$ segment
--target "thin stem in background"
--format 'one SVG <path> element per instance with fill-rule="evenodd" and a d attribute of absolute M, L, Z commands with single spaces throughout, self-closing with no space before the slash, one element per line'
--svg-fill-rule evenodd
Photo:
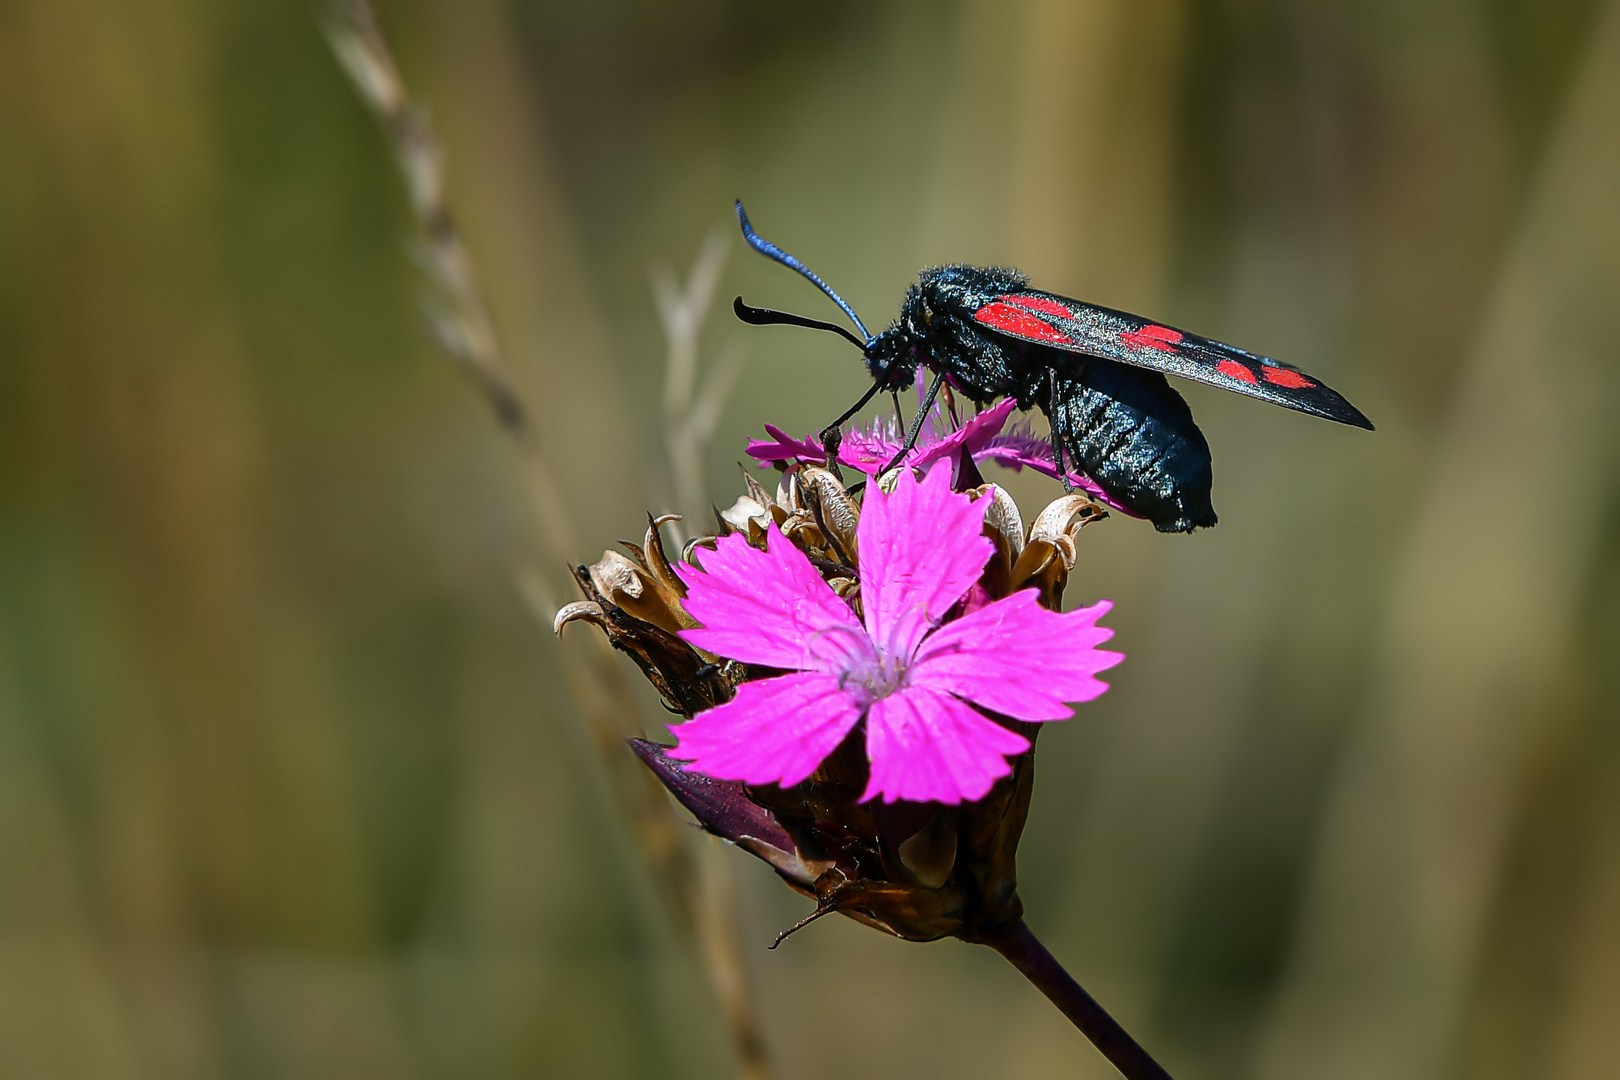
<path fill-rule="evenodd" d="M 703 451 L 746 359 L 740 342 L 732 340 L 722 348 L 699 385 L 698 374 L 698 345 L 729 250 L 729 234 L 717 228 L 708 235 L 682 288 L 667 264 L 655 264 L 648 274 L 667 344 L 667 361 L 664 404 L 665 438 L 675 486 L 676 503 L 689 533 L 711 513 L 702 473 Z"/>
<path fill-rule="evenodd" d="M 418 230 L 418 260 L 436 291 L 426 305 L 440 342 L 451 359 L 485 397 L 497 421 L 519 450 L 527 492 L 549 563 L 571 565 L 579 551 L 557 477 L 506 362 L 467 251 L 446 196 L 442 153 L 423 111 L 411 101 L 371 6 L 363 0 L 335 0 L 325 27 L 331 47 L 362 98 L 381 123 L 405 184 Z M 741 965 L 729 881 L 705 870 L 694 853 L 693 832 L 679 817 L 653 775 L 625 751 L 624 740 L 641 709 L 610 647 L 600 635 L 580 635 L 563 642 L 563 647 L 587 650 L 579 662 L 560 665 L 602 756 L 621 812 L 651 870 L 675 925 L 692 945 L 718 999 L 744 1078 L 763 1080 L 771 1075 L 745 966 Z M 684 372 L 685 384 L 673 385 L 684 405 L 682 450 L 691 445 L 691 432 L 702 432 L 687 456 L 695 458 L 719 408 L 715 389 L 722 399 L 736 373 L 720 378 L 729 367 L 718 362 L 693 406 L 697 330 L 702 320 L 689 314 L 691 352 L 678 357 L 687 367 L 678 373 L 672 335 L 671 381 Z M 525 571 L 519 573 L 519 591 L 549 627 L 557 605 L 543 575 Z M 703 259 L 683 297 L 692 298 L 700 285 L 711 296 L 725 251 Z"/>
<path fill-rule="evenodd" d="M 1073 978 L 1039 941 L 1023 921 L 1019 921 L 983 941 L 1007 959 L 1069 1019 L 1128 1080 L 1171 1080 L 1170 1076 Z"/>

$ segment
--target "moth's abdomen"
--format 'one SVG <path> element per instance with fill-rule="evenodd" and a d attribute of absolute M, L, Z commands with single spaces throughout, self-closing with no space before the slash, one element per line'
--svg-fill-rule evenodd
<path fill-rule="evenodd" d="M 1161 532 L 1184 532 L 1217 524 L 1210 498 L 1212 476 L 1210 451 L 1184 400 L 1160 373 L 1093 358 L 1080 364 L 1055 363 L 1044 405 L 1056 438 L 1061 438 L 1074 463 L 1120 503 L 1149 519 Z"/>

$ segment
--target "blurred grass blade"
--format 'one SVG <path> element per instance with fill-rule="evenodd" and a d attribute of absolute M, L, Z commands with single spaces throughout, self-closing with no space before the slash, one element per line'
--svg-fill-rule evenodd
<path fill-rule="evenodd" d="M 553 564 L 570 565 L 581 556 L 554 470 L 529 420 L 531 415 L 511 375 L 445 190 L 442 154 L 424 114 L 411 100 L 370 5 L 355 0 L 335 2 L 325 27 L 334 52 L 388 137 L 417 222 L 420 262 L 437 292 L 427 306 L 440 343 L 487 400 L 501 427 L 512 437 L 522 455 L 533 512 Z M 625 749 L 623 737 L 634 733 L 639 708 L 608 645 L 597 635 L 571 635 L 565 648 L 584 651 L 584 663 L 567 662 L 561 666 L 592 730 L 622 812 L 658 884 L 674 922 L 693 947 L 720 1002 L 743 1074 L 752 1079 L 769 1075 L 763 1041 L 737 944 L 730 884 L 695 847 L 693 831 L 682 822 L 654 778 Z M 689 410 L 697 334 L 703 318 L 696 301 L 711 296 L 724 258 L 725 246 L 710 239 L 684 293 L 666 298 L 683 332 L 678 341 L 683 362 L 682 403 Z M 541 577 L 525 571 L 517 587 L 549 627 L 556 603 Z"/>

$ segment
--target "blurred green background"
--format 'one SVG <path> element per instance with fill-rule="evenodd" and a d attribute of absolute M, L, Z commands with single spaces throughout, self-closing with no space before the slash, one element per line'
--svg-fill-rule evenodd
<path fill-rule="evenodd" d="M 1620 6 L 1595 0 L 982 0 L 813 4 L 400 0 L 382 20 L 449 150 L 450 184 L 501 331 L 593 556 L 670 502 L 658 431 L 664 349 L 646 275 L 654 260 L 684 267 L 742 194 L 762 232 L 804 258 L 881 326 L 920 265 L 953 260 L 1020 265 L 1048 289 L 1139 312 L 1301 364 L 1340 389 L 1380 425 L 1372 436 L 1199 387 L 1184 387 L 1214 450 L 1219 529 L 1183 538 L 1119 517 L 1086 531 L 1070 602 L 1110 596 L 1125 663 L 1105 698 L 1047 734 L 1021 867 L 1030 924 L 1179 1078 L 1620 1077 L 1620 362 Z M 731 1061 L 706 985 L 661 914 L 558 673 L 558 649 L 512 588 L 536 541 L 513 455 L 425 329 L 406 206 L 382 137 L 331 59 L 310 4 L 277 0 L 6 0 L 0 4 L 0 1075 L 23 1077 L 723 1077 Z M 1108 1076 L 1107 1064 L 995 955 L 954 941 L 919 947 L 828 919 L 767 954 L 772 934 L 809 910 L 761 865 L 733 851 L 747 962 L 781 1077 Z M 729 503 L 745 439 L 767 421 L 813 431 L 864 387 L 854 352 L 828 335 L 741 327 L 717 312 L 704 355 L 740 337 L 750 358 L 708 453 L 709 491 Z M 829 318 L 832 309 L 801 281 L 735 246 L 720 292 Z M 1022 476 L 1010 483 L 1029 514 L 1053 488 Z"/>

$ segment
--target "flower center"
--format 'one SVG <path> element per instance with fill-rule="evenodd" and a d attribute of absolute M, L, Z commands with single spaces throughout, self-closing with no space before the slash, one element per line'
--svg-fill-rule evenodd
<path fill-rule="evenodd" d="M 889 656 L 879 649 L 874 649 L 872 655 L 851 666 L 840 678 L 840 688 L 856 691 L 864 700 L 864 706 L 901 690 L 906 684 L 907 658 Z"/>

